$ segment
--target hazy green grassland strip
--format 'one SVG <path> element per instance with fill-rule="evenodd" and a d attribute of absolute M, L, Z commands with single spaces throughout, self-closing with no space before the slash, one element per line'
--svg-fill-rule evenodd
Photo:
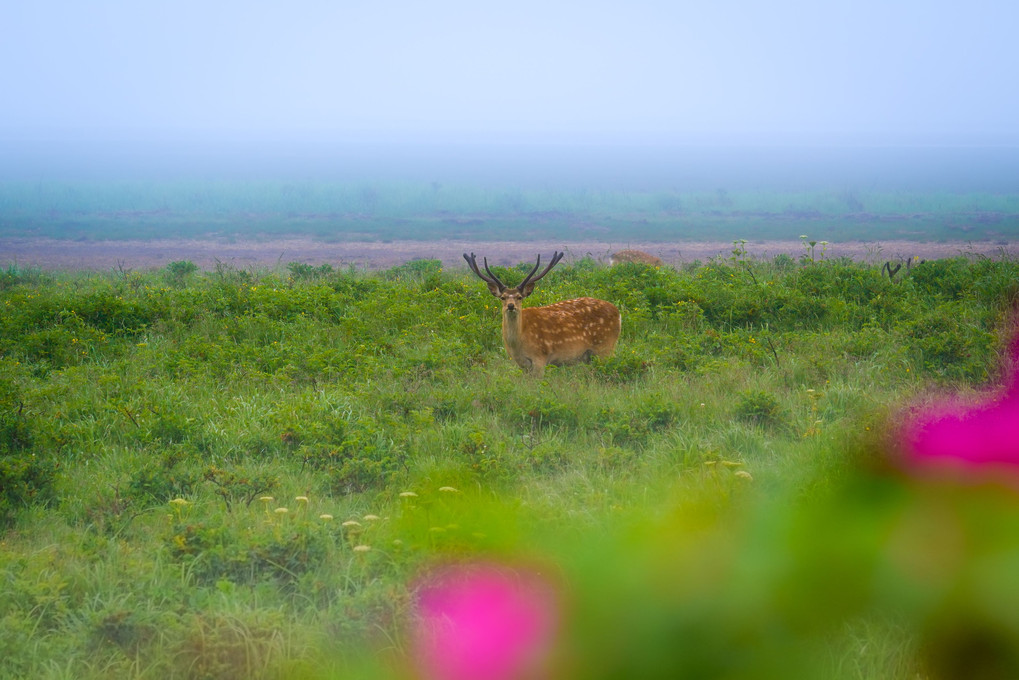
<path fill-rule="evenodd" d="M 0 235 L 64 238 L 188 237 L 203 234 L 309 234 L 326 238 L 434 239 L 464 236 L 507 239 L 532 237 L 539 232 L 558 236 L 581 233 L 601 234 L 612 238 L 657 239 L 754 236 L 761 238 L 789 238 L 808 230 L 830 240 L 873 237 L 890 231 L 900 238 L 1014 238 L 1019 230 L 1019 194 L 981 192 L 848 190 L 700 191 L 648 191 L 532 189 L 501 187 L 450 186 L 437 189 L 428 184 L 297 182 L 34 182 L 0 183 Z"/>

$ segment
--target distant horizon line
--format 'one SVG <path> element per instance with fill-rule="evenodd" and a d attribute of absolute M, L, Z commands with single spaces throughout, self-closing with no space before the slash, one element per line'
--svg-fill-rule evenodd
<path fill-rule="evenodd" d="M 394 131 L 372 130 L 346 132 L 303 130 L 298 132 L 268 131 L 218 132 L 210 130 L 107 130 L 90 132 L 65 130 L 0 130 L 0 146 L 25 146 L 63 144 L 74 146 L 105 144 L 251 146 L 291 146 L 325 145 L 333 147 L 351 146 L 414 147 L 425 148 L 439 146 L 468 147 L 562 147 L 651 148 L 655 147 L 776 148 L 1019 148 L 1019 133 L 982 132 L 964 133 L 762 133 L 744 132 L 666 133 L 635 131 L 590 132 L 520 131 L 468 132 L 446 131 Z"/>

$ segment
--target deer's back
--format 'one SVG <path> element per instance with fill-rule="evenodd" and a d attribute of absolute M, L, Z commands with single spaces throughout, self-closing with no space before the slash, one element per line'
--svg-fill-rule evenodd
<path fill-rule="evenodd" d="M 557 360 L 567 361 L 588 351 L 598 354 L 611 352 L 619 336 L 621 323 L 618 309 L 607 301 L 586 297 L 558 302 L 547 306 L 526 308 L 522 311 L 523 331 L 530 343 L 540 352 L 550 355 L 550 361 Z"/>
<path fill-rule="evenodd" d="M 663 266 L 663 261 L 658 257 L 643 251 L 631 249 L 625 249 L 610 255 L 610 264 L 614 265 L 621 263 L 628 262 L 658 267 Z"/>

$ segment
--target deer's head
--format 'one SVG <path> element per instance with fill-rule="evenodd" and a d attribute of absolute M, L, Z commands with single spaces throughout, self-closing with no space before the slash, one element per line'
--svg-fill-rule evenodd
<path fill-rule="evenodd" d="M 522 301 L 533 292 L 535 284 L 551 270 L 564 256 L 564 252 L 554 252 L 551 261 L 539 275 L 535 276 L 540 264 L 540 255 L 538 255 L 536 264 L 522 282 L 515 287 L 510 288 L 504 284 L 492 273 L 487 264 L 487 258 L 483 258 L 484 268 L 487 275 L 482 273 L 477 265 L 475 253 L 462 255 L 473 272 L 486 283 L 490 292 L 501 301 L 503 313 L 511 316 L 519 313 L 522 307 Z"/>

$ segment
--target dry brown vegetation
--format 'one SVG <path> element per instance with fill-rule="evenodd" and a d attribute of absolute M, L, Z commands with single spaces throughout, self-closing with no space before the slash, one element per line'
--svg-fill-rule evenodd
<path fill-rule="evenodd" d="M 51 239 L 19 238 L 0 239 L 0 264 L 16 263 L 20 266 L 67 270 L 80 269 L 146 269 L 164 267 L 168 262 L 188 260 L 205 269 L 213 269 L 219 263 L 242 269 L 271 267 L 292 262 L 374 269 L 384 269 L 417 259 L 438 259 L 447 267 L 462 267 L 462 252 L 478 247 L 478 241 L 459 240 L 417 241 L 366 241 L 326 242 L 304 237 L 262 240 L 172 239 L 160 240 L 74 241 Z M 733 243 L 720 241 L 637 243 L 623 244 L 590 240 L 572 241 L 485 242 L 486 250 L 499 253 L 493 264 L 506 265 L 532 260 L 537 253 L 564 250 L 568 261 L 589 257 L 606 262 L 623 245 L 630 250 L 643 250 L 654 253 L 666 264 L 675 265 L 731 255 Z M 963 255 L 990 257 L 1019 256 L 1019 241 L 976 241 L 915 242 L 895 240 L 835 242 L 824 247 L 823 258 L 845 257 L 875 263 L 906 258 L 937 259 Z M 797 257 L 805 253 L 802 241 L 749 241 L 744 246 L 750 257 L 769 258 L 782 253 Z M 819 245 L 814 256 L 823 255 Z"/>

